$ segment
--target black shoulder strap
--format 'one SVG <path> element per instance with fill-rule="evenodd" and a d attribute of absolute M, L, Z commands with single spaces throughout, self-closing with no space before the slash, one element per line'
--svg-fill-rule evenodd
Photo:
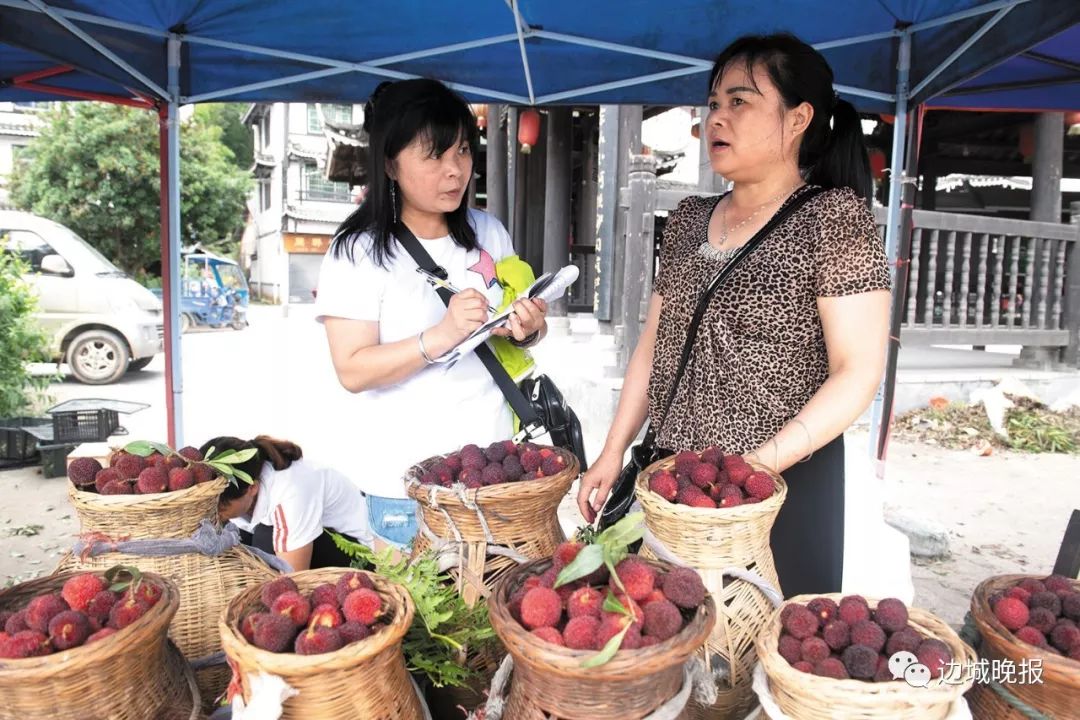
<path fill-rule="evenodd" d="M 539 415 L 533 406 L 492 352 L 485 341 L 477 346 L 474 351 L 493 379 L 520 420 L 523 429 L 530 438 L 544 433 L 545 429 Z M 446 279 L 446 270 L 437 265 L 412 232 L 401 221 L 395 226 L 395 236 L 419 267 Z M 453 293 L 440 287 L 435 289 L 443 303 L 448 306 Z"/>
<path fill-rule="evenodd" d="M 750 238 L 722 268 L 712 280 L 700 296 L 689 326 L 677 369 L 674 375 L 660 420 L 661 425 L 666 418 L 675 399 L 678 387 L 685 373 L 702 320 L 710 302 L 716 291 L 724 281 L 746 257 L 750 255 L 767 237 L 772 231 L 786 220 L 809 200 L 823 192 L 823 188 L 813 187 L 807 189 L 775 214 L 754 236 Z M 654 437 L 659 433 L 659 428 L 650 428 L 649 433 Z"/>

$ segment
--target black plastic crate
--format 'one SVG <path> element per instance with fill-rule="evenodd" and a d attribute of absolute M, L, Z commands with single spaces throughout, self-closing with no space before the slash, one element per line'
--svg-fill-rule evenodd
<path fill-rule="evenodd" d="M 38 439 L 27 430 L 43 426 L 48 426 L 50 422 L 49 418 L 18 417 L 7 419 L 0 419 L 0 460 L 20 462 L 31 460 L 38 454 Z"/>
<path fill-rule="evenodd" d="M 92 410 L 82 410 L 54 412 L 52 416 L 53 436 L 55 443 L 79 442 L 100 442 L 105 440 L 116 432 L 119 427 L 119 416 L 116 410 L 99 408 Z"/>
<path fill-rule="evenodd" d="M 48 413 L 52 416 L 53 443 L 84 442 L 102 442 L 112 435 L 127 433 L 119 424 L 119 413 L 129 414 L 150 406 L 144 403 L 96 398 L 80 398 L 66 401 L 49 409 Z"/>
<path fill-rule="evenodd" d="M 78 445 L 62 443 L 49 445 L 39 445 L 43 477 L 48 479 L 67 475 L 67 457 Z"/>

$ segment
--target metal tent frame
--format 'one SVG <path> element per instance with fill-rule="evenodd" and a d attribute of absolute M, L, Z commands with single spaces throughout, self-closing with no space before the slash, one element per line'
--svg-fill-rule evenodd
<path fill-rule="evenodd" d="M 691 75 L 704 75 L 713 68 L 710 60 L 533 27 L 523 18 L 519 0 L 504 1 L 515 27 L 512 32 L 359 62 L 353 62 L 120 21 L 104 15 L 59 7 L 40 0 L 0 0 L 0 7 L 37 13 L 57 24 L 123 74 L 129 96 L 83 91 L 43 84 L 41 80 L 78 70 L 69 63 L 12 79 L 9 86 L 72 99 L 105 101 L 158 110 L 161 118 L 162 237 L 167 383 L 168 440 L 174 447 L 183 444 L 183 382 L 177 311 L 179 304 L 178 260 L 180 249 L 179 134 L 178 113 L 179 105 L 229 99 L 255 91 L 279 88 L 337 75 L 358 73 L 390 79 L 406 79 L 418 76 L 386 67 L 404 61 L 430 58 L 494 45 L 514 43 L 518 44 L 527 95 L 452 81 L 448 85 L 471 96 L 521 105 L 543 105 L 577 101 L 600 92 L 620 89 Z M 1016 8 L 1036 0 L 995 0 L 903 27 L 818 43 L 816 47 L 822 50 L 884 40 L 896 41 L 896 83 L 893 92 L 837 84 L 836 91 L 848 96 L 889 103 L 895 108 L 886 245 L 894 276 L 894 304 L 902 297 L 903 284 L 897 279 L 897 257 L 901 227 L 901 192 L 904 184 L 913 181 L 904 174 L 909 112 L 940 76 Z M 535 94 L 528 44 L 529 39 L 597 49 L 676 64 L 678 68 L 545 94 Z M 191 95 L 181 95 L 184 46 L 205 46 L 313 65 L 318 69 Z M 120 30 L 165 40 L 167 55 L 167 82 L 164 87 L 115 53 L 86 29 L 95 27 Z M 912 77 L 912 43 L 921 32 L 975 18 L 984 19 L 980 27 L 938 65 L 920 77 Z M 875 449 L 887 427 L 888 406 L 885 389 L 894 379 L 891 374 L 885 378 L 875 398 L 872 435 Z M 899 339 L 894 331 L 889 350 L 893 372 Z"/>

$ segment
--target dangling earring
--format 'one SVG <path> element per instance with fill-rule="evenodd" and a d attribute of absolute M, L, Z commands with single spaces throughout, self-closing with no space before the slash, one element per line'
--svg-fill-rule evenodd
<path fill-rule="evenodd" d="M 396 196 L 395 183 L 392 179 L 389 188 L 391 203 L 392 207 L 393 219 L 395 226 L 397 222 L 397 215 Z"/>

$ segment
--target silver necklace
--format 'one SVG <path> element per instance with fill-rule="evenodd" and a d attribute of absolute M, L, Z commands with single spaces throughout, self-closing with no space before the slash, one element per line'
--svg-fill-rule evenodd
<path fill-rule="evenodd" d="M 727 206 L 721 210 L 721 222 L 720 245 L 726 244 L 729 234 L 744 226 L 756 217 L 765 208 L 780 200 L 788 197 L 805 183 L 800 182 L 789 189 L 767 200 L 756 208 L 754 212 L 731 228 L 727 228 Z M 722 264 L 727 263 L 738 253 L 742 246 L 727 248 L 714 247 L 706 236 L 705 240 L 699 247 L 698 251 L 700 255 Z"/>

